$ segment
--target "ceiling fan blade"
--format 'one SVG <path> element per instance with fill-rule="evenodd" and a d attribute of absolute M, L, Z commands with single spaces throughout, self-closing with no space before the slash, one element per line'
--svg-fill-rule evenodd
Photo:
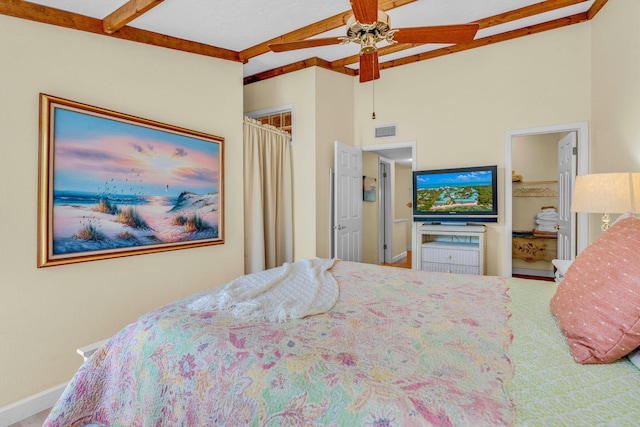
<path fill-rule="evenodd" d="M 378 0 L 350 0 L 355 19 L 359 22 L 365 24 L 371 24 L 376 22 L 378 17 Z"/>
<path fill-rule="evenodd" d="M 393 39 L 400 43 L 440 43 L 455 44 L 469 42 L 473 40 L 479 28 L 479 24 L 474 23 L 472 24 L 450 25 L 407 28 L 399 28 L 397 32 L 393 35 Z"/>
<path fill-rule="evenodd" d="M 378 56 L 377 51 L 372 53 L 364 54 L 360 56 L 360 68 L 359 75 L 361 83 L 369 81 L 379 79 L 380 75 Z"/>
<path fill-rule="evenodd" d="M 337 37 L 332 37 L 328 38 L 319 38 L 288 42 L 270 44 L 269 47 L 273 52 L 281 52 L 294 50 L 307 48 L 324 46 L 338 44 L 342 43 L 342 39 Z"/>

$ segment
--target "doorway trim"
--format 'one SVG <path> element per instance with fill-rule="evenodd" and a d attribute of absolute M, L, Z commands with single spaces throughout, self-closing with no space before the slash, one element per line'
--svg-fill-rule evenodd
<path fill-rule="evenodd" d="M 577 162 L 576 173 L 579 175 L 587 174 L 589 166 L 589 145 L 588 122 L 573 123 L 514 130 L 507 131 L 505 135 L 505 164 L 504 181 L 505 195 L 504 199 L 505 209 L 505 229 L 504 277 L 512 277 L 512 256 L 511 252 L 512 226 L 513 222 L 512 217 L 512 182 L 511 178 L 512 162 L 512 146 L 514 137 L 535 135 L 552 133 L 573 132 L 577 132 Z M 588 214 L 580 212 L 577 216 L 577 224 L 576 243 L 577 253 L 580 253 L 588 245 Z"/>
<path fill-rule="evenodd" d="M 398 142 L 392 143 L 376 144 L 361 146 L 362 151 L 372 151 L 391 150 L 405 148 L 411 148 L 412 154 L 412 170 L 416 169 L 416 140 L 412 141 Z"/>
<path fill-rule="evenodd" d="M 379 253 L 378 258 L 381 263 L 393 263 L 392 256 L 393 228 L 393 219 L 392 200 L 393 190 L 391 184 L 391 166 L 392 160 L 379 156 L 378 165 L 379 170 L 378 181 L 379 196 L 378 201 L 379 207 L 378 211 L 379 216 L 378 231 Z M 386 180 L 380 173 L 388 173 Z"/>

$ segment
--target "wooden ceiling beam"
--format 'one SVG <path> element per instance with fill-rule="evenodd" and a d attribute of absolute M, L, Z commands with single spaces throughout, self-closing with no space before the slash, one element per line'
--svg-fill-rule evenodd
<path fill-rule="evenodd" d="M 0 0 L 0 14 L 9 16 L 78 30 L 115 38 L 162 47 L 211 57 L 240 62 L 239 52 L 177 38 L 156 33 L 125 26 L 115 33 L 108 35 L 104 33 L 102 20 L 97 19 L 21 0 Z"/>
<path fill-rule="evenodd" d="M 245 61 L 253 57 L 269 52 L 269 45 L 275 43 L 279 43 L 302 40 L 312 37 L 337 28 L 344 26 L 349 18 L 353 15 L 352 9 L 323 20 L 269 40 L 244 50 L 240 52 L 240 58 Z M 378 5 L 380 10 L 385 11 L 411 3 L 417 0 L 380 0 Z"/>
<path fill-rule="evenodd" d="M 552 11 L 558 9 L 571 6 L 582 3 L 589 0 L 547 0 L 534 4 L 483 19 L 479 23 L 481 29 L 517 20 Z"/>
<path fill-rule="evenodd" d="M 292 72 L 315 66 L 329 70 L 342 73 L 351 76 L 355 76 L 359 73 L 357 71 L 346 67 L 340 68 L 332 67 L 330 62 L 317 57 L 313 57 L 305 60 L 279 67 L 244 78 L 244 83 L 245 85 Z"/>
<path fill-rule="evenodd" d="M 481 29 L 486 28 L 537 15 L 538 14 L 552 11 L 556 9 L 566 7 L 587 1 L 588 0 L 549 0 L 535 4 L 511 11 L 485 18 L 477 21 Z M 379 49 L 379 57 L 422 45 L 424 44 L 407 44 L 398 43 L 386 46 Z M 332 65 L 338 67 L 342 67 L 359 62 L 359 55 L 357 54 L 338 60 L 332 61 Z"/>
<path fill-rule="evenodd" d="M 0 14 L 63 27 L 74 29 L 80 29 L 85 31 L 103 34 L 101 21 L 78 14 L 70 13 L 37 4 L 19 0 L 0 0 Z"/>
<path fill-rule="evenodd" d="M 103 31 L 108 34 L 112 34 L 119 30 L 130 22 L 163 2 L 165 0 L 129 0 L 129 1 L 103 19 Z"/>
<path fill-rule="evenodd" d="M 409 56 L 399 59 L 380 63 L 380 69 L 386 69 L 434 58 L 458 52 L 518 38 L 583 22 L 588 20 L 587 12 L 578 14 L 531 26 L 475 40 L 469 43 L 449 46 L 444 48 Z"/>
<path fill-rule="evenodd" d="M 604 6 L 607 2 L 609 0 L 596 0 L 587 13 L 588 15 L 588 19 L 592 19 Z"/>

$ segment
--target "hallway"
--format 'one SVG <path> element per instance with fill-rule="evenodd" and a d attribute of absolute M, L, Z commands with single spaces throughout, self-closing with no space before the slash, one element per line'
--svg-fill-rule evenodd
<path fill-rule="evenodd" d="M 411 251 L 407 251 L 407 256 L 396 262 L 391 264 L 382 263 L 381 265 L 386 266 L 390 266 L 394 267 L 411 269 L 412 267 L 412 253 Z"/>

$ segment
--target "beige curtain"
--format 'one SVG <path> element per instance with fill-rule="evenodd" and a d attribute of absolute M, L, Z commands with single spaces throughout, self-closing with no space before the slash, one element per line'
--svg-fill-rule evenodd
<path fill-rule="evenodd" d="M 286 262 L 293 262 L 293 216 L 292 181 L 291 135 L 272 126 L 264 125 L 252 118 L 244 118 L 244 189 L 245 273 L 252 273 L 279 266 Z"/>

